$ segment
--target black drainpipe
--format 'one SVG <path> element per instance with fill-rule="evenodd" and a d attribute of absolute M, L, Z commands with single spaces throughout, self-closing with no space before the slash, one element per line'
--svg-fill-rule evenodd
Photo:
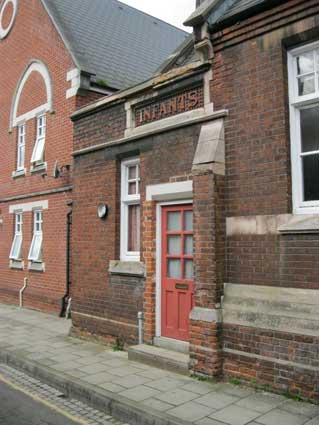
<path fill-rule="evenodd" d="M 71 241 L 71 237 L 72 215 L 72 209 L 68 212 L 67 217 L 67 221 L 66 225 L 67 229 L 67 234 L 66 255 L 66 292 L 62 300 L 62 305 L 60 315 L 60 317 L 64 317 L 66 313 L 66 310 L 70 293 L 71 280 L 70 271 L 70 259 Z M 68 204 L 72 207 L 72 203 Z"/>

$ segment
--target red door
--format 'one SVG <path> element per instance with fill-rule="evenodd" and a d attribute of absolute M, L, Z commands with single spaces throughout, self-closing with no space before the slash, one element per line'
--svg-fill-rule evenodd
<path fill-rule="evenodd" d="M 161 316 L 162 336 L 187 341 L 189 340 L 189 315 L 193 305 L 194 284 L 193 243 L 193 211 L 191 205 L 180 205 L 176 206 L 162 207 L 162 300 Z"/>

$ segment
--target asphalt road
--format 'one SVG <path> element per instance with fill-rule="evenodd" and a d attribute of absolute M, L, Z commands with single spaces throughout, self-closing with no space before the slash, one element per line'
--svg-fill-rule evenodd
<path fill-rule="evenodd" d="M 0 425 L 74 425 L 82 422 L 73 421 L 59 411 L 55 410 L 57 408 L 51 407 L 46 403 L 35 400 L 28 395 L 5 383 L 0 379 Z"/>

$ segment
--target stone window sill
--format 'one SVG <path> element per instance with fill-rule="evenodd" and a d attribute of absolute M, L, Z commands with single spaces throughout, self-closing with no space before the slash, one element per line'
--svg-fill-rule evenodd
<path fill-rule="evenodd" d="M 124 275 L 131 276 L 144 277 L 145 275 L 145 267 L 144 263 L 136 261 L 123 261 L 111 260 L 109 266 L 109 273 L 115 275 Z"/>
<path fill-rule="evenodd" d="M 10 266 L 9 264 L 10 269 L 12 269 L 23 270 L 24 268 L 24 262 L 21 260 L 10 260 Z"/>
<path fill-rule="evenodd" d="M 44 172 L 48 171 L 47 170 L 47 164 L 45 161 L 45 163 L 34 165 L 31 166 L 31 173 Z"/>
<path fill-rule="evenodd" d="M 15 179 L 21 177 L 25 177 L 26 175 L 26 169 L 21 169 L 23 170 L 17 170 L 13 172 L 12 173 L 12 177 Z"/>
<path fill-rule="evenodd" d="M 306 215 L 292 215 L 287 222 L 279 227 L 278 228 L 279 233 L 284 234 L 300 234 L 315 233 L 319 233 L 319 214 L 308 214 Z"/>
<path fill-rule="evenodd" d="M 45 263 L 39 262 L 37 262 L 29 261 L 28 268 L 30 271 L 43 272 L 45 271 Z"/>

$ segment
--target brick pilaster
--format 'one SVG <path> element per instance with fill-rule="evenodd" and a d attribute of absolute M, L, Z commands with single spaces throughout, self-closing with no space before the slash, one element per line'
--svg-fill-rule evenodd
<path fill-rule="evenodd" d="M 195 285 L 194 308 L 191 314 L 190 331 L 190 347 L 191 369 L 194 374 L 203 374 L 211 376 L 218 376 L 222 371 L 221 311 L 220 305 L 223 288 L 224 264 L 225 231 L 223 202 L 224 194 L 224 176 L 214 174 L 211 170 L 207 170 L 194 172 L 194 208 L 195 260 Z"/>
<path fill-rule="evenodd" d="M 156 281 L 155 277 L 156 273 L 156 206 L 155 202 L 149 201 L 145 201 L 143 204 L 143 221 L 142 225 L 143 229 L 143 258 L 146 270 L 146 275 L 144 295 L 144 336 L 145 342 L 152 342 L 155 335 L 156 311 Z"/>

